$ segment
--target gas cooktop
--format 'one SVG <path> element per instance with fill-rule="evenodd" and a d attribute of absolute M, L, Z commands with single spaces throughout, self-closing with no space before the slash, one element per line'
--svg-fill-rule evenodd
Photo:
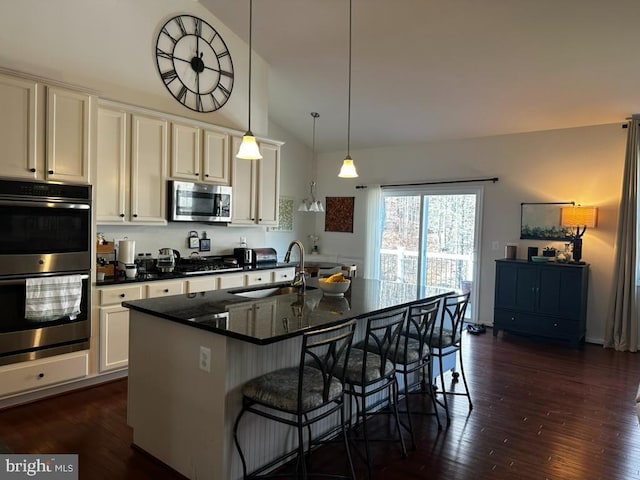
<path fill-rule="evenodd" d="M 240 271 L 244 269 L 239 266 L 235 258 L 216 256 L 206 256 L 204 257 L 196 256 L 181 258 L 175 264 L 174 272 L 188 275 L 205 274 L 214 271 L 223 271 L 227 272 L 232 271 Z"/>

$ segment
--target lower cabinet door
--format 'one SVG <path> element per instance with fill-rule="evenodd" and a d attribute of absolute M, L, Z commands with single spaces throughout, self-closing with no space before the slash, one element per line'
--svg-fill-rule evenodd
<path fill-rule="evenodd" d="M 109 307 L 99 307 L 100 334 L 100 356 L 99 367 L 101 372 L 128 367 L 129 339 L 129 309 L 117 305 Z"/>

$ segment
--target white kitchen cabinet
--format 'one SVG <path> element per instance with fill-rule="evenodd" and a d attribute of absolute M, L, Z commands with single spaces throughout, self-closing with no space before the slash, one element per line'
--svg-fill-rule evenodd
<path fill-rule="evenodd" d="M 173 281 L 167 281 L 151 282 L 146 285 L 146 298 L 150 298 L 182 294 L 184 287 L 184 282 L 181 280 L 177 280 Z"/>
<path fill-rule="evenodd" d="M 66 382 L 87 376 L 88 372 L 88 351 L 80 351 L 42 359 L 0 367 L 0 397 L 29 390 L 34 390 Z"/>
<path fill-rule="evenodd" d="M 233 323 L 232 329 L 237 332 L 258 336 L 272 336 L 275 332 L 275 326 L 277 307 L 277 300 L 263 300 L 250 303 L 232 305 L 228 307 L 229 313 L 229 321 Z"/>
<path fill-rule="evenodd" d="M 192 279 L 186 280 L 186 293 L 195 293 L 216 290 L 218 286 L 218 280 L 217 276 L 209 275 L 206 274 L 201 277 Z"/>
<path fill-rule="evenodd" d="M 96 181 L 94 186 L 96 202 L 95 209 L 98 223 L 123 223 L 129 221 L 129 196 L 130 174 L 129 137 L 129 116 L 125 111 L 105 108 L 98 108 L 98 119 Z"/>
<path fill-rule="evenodd" d="M 236 274 L 229 274 L 221 275 L 219 278 L 218 289 L 227 289 L 232 288 L 241 287 L 245 285 L 245 273 L 238 273 Z"/>
<path fill-rule="evenodd" d="M 197 126 L 173 122 L 172 127 L 171 172 L 171 177 L 175 179 L 228 185 L 230 181 L 229 135 L 225 133 L 203 128 Z"/>
<path fill-rule="evenodd" d="M 2 107 L 0 114 L 0 143 L 3 149 L 3 158 L 0 162 L 3 176 L 35 180 L 48 180 L 72 183 L 89 183 L 92 95 L 57 87 L 43 85 L 34 80 L 6 75 L 0 75 L 0 103 Z"/>
<path fill-rule="evenodd" d="M 166 225 L 166 184 L 165 179 L 168 154 L 168 122 L 161 118 L 133 113 L 117 108 L 99 107 L 98 112 L 97 160 L 95 188 L 96 192 L 96 218 L 98 224 L 121 224 Z"/>
<path fill-rule="evenodd" d="M 3 176 L 32 179 L 37 179 L 39 174 L 37 170 L 38 156 L 38 131 L 37 122 L 39 110 L 38 105 L 38 84 L 34 81 L 0 74 L 0 102 L 2 109 L 0 116 L 0 145 L 2 145 L 3 154 L 1 162 Z"/>
<path fill-rule="evenodd" d="M 271 281 L 275 283 L 278 282 L 293 281 L 295 274 L 295 267 L 290 268 L 285 268 L 273 270 L 271 274 Z"/>
<path fill-rule="evenodd" d="M 166 182 L 168 138 L 168 122 L 161 118 L 137 114 L 132 114 L 132 126 L 131 183 L 131 222 L 140 223 L 166 224 Z"/>
<path fill-rule="evenodd" d="M 259 160 L 249 160 L 239 159 L 235 157 L 241 142 L 241 138 L 233 136 L 232 175 L 232 184 L 234 191 L 232 210 L 232 220 L 231 225 L 253 225 L 274 226 L 278 225 L 278 212 L 280 165 L 280 145 L 258 142 L 263 158 Z"/>
<path fill-rule="evenodd" d="M 73 183 L 89 183 L 90 118 L 92 97 L 89 95 L 56 87 L 48 87 L 47 92 L 46 179 L 50 180 Z"/>
<path fill-rule="evenodd" d="M 249 286 L 265 284 L 272 283 L 272 271 L 266 270 L 262 270 L 260 271 L 250 272 L 246 274 L 246 285 Z"/>
<path fill-rule="evenodd" d="M 121 302 L 128 300 L 135 300 L 143 298 L 142 284 L 117 286 L 101 287 L 98 290 L 99 344 L 99 371 L 104 372 L 127 367 L 128 363 L 129 329 L 129 309 L 121 306 Z"/>

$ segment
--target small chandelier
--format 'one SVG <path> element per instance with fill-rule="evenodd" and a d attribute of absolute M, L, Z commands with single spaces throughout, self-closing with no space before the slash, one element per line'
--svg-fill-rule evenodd
<path fill-rule="evenodd" d="M 321 201 L 315 199 L 315 192 L 316 182 L 312 181 L 310 185 L 310 197 L 303 199 L 297 211 L 321 213 L 325 211 Z M 316 162 L 315 148 L 316 130 L 316 121 L 320 115 L 316 112 L 311 112 L 310 114 L 313 119 L 312 151 L 312 163 L 314 174 L 315 176 Z"/>
<path fill-rule="evenodd" d="M 306 212 L 310 212 L 321 213 L 325 211 L 322 202 L 315 199 L 315 192 L 316 182 L 312 181 L 310 184 L 310 197 L 303 199 L 299 206 L 298 211 Z"/>

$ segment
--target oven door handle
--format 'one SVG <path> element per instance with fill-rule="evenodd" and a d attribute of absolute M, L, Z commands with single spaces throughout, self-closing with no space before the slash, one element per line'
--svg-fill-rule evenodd
<path fill-rule="evenodd" d="M 1 280 L 0 281 L 0 285 L 6 286 L 9 285 L 15 285 L 26 284 L 26 278 L 21 278 Z M 89 278 L 89 274 L 82 274 L 80 276 L 82 280 L 85 280 Z M 49 277 L 52 276 L 62 276 L 64 275 L 57 274 L 55 275 L 48 275 Z M 34 277 L 28 277 L 31 278 L 36 278 Z"/>
<path fill-rule="evenodd" d="M 86 210 L 91 209 L 89 204 L 62 202 L 30 201 L 14 201 L 0 200 L 0 206 L 13 207 L 32 207 L 55 208 Z"/>

